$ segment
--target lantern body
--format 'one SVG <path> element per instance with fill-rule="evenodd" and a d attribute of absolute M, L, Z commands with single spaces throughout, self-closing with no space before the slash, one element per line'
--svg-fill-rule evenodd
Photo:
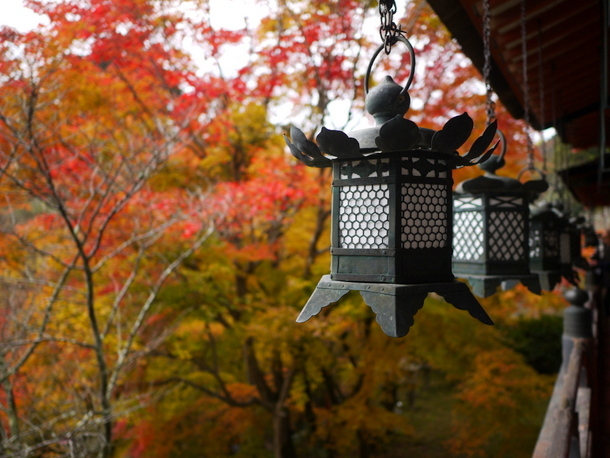
<path fill-rule="evenodd" d="M 528 204 L 522 193 L 485 193 L 456 196 L 454 200 L 454 243 L 453 264 L 456 274 L 501 275 L 529 272 L 529 259 L 528 240 L 529 236 L 528 219 Z"/>
<path fill-rule="evenodd" d="M 560 253 L 559 257 L 561 266 L 562 264 L 562 269 L 571 268 L 572 263 L 573 247 L 573 239 L 574 241 L 573 231 L 571 226 L 566 220 L 562 220 L 559 233 L 559 249 Z"/>
<path fill-rule="evenodd" d="M 531 274 L 529 268 L 529 208 L 525 192 L 505 191 L 488 191 L 486 192 L 458 194 L 454 197 L 453 270 L 456 276 L 467 279 L 471 284 L 476 295 L 485 297 L 495 293 L 498 286 L 509 287 L 515 282 L 522 282 L 534 293 L 540 294 L 540 285 L 536 276 Z"/>
<path fill-rule="evenodd" d="M 581 242 L 580 229 L 574 224 L 566 218 L 561 218 L 562 223 L 560 231 L 560 261 L 562 276 L 571 283 L 578 287 L 578 276 L 573 267 L 577 266 L 587 269 L 588 267 L 587 261 L 583 262 L 581 251 Z"/>
<path fill-rule="evenodd" d="M 532 217 L 530 223 L 530 267 L 532 271 L 555 271 L 559 272 L 561 269 L 561 252 L 560 245 L 562 225 L 561 219 L 553 212 L 549 210 L 537 214 Z"/>
<path fill-rule="evenodd" d="M 387 335 L 397 337 L 406 335 L 428 293 L 434 292 L 458 309 L 467 311 L 473 317 L 486 324 L 493 322 L 464 283 L 455 280 L 451 269 L 452 239 L 452 168 L 475 165 L 479 159 L 489 157 L 495 148 L 488 150 L 498 124 L 491 123 L 464 157 L 456 152 L 472 131 L 473 120 L 465 113 L 449 120 L 440 131 L 422 128 L 404 117 L 411 101 L 405 89 L 398 85 L 389 76 L 367 94 L 366 108 L 376 121 L 376 126 L 347 134 L 323 128 L 316 138 L 318 145 L 307 139 L 303 132 L 293 126 L 286 141 L 292 155 L 304 164 L 314 167 L 333 167 L 331 223 L 331 273 L 321 279 L 297 318 L 297 322 L 304 322 L 351 291 L 357 291 L 377 316 L 376 321 Z"/>
<path fill-rule="evenodd" d="M 530 220 L 530 270 L 538 275 L 542 288 L 546 290 L 553 290 L 560 281 L 566 270 L 562 264 L 562 251 L 564 259 L 568 257 L 570 252 L 569 243 L 569 236 L 566 232 L 562 234 L 565 222 L 551 206 L 545 206 L 534 213 Z M 563 251 L 561 245 L 562 237 L 564 241 Z"/>
<path fill-rule="evenodd" d="M 354 160 L 333 160 L 331 278 L 340 281 L 394 283 L 407 284 L 450 282 L 454 279 L 451 268 L 451 245 L 452 215 L 451 208 L 452 188 L 451 167 L 445 154 L 419 150 L 381 154 Z"/>

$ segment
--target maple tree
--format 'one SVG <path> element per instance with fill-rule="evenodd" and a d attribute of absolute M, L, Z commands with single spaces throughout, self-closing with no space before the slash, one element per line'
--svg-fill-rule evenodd
<path fill-rule="evenodd" d="M 167 192 L 155 189 L 151 178 L 165 167 L 171 155 L 178 152 L 189 136 L 185 134 L 191 119 L 206 109 L 204 96 L 184 95 L 181 87 L 192 72 L 184 55 L 164 42 L 176 39 L 175 16 L 155 9 L 149 1 L 120 2 L 98 1 L 86 6 L 78 2 L 30 2 L 37 12 L 46 14 L 51 21 L 48 28 L 21 34 L 7 28 L 2 30 L 2 103 L 0 107 L 0 129 L 3 205 L 3 282 L 11 292 L 3 301 L 3 341 L 1 377 L 6 398 L 10 432 L 2 443 L 5 451 L 23 455 L 53 453 L 63 449 L 82 456 L 93 453 L 108 457 L 112 452 L 114 418 L 137 400 L 122 396 L 124 377 L 140 356 L 153 349 L 171 320 L 160 323 L 149 322 L 158 292 L 178 266 L 209 237 L 211 224 L 197 219 L 204 195 L 184 186 Z M 65 392 L 52 395 L 44 390 L 50 386 L 67 387 Z M 148 338 L 143 331 L 152 328 L 158 330 Z"/>
<path fill-rule="evenodd" d="M 232 456 L 376 456 L 418 431 L 409 414 L 395 407 L 425 388 L 412 375 L 434 369 L 456 386 L 455 437 L 448 446 L 457 453 L 480 454 L 533 427 L 518 428 L 528 402 L 544 402 L 551 379 L 536 373 L 489 328 L 480 328 L 460 314 L 446 313 L 446 304 L 430 297 L 407 339 L 388 339 L 377 326 L 374 314 L 354 296 L 324 311 L 318 319 L 299 326 L 293 321 L 329 264 L 330 175 L 327 170 L 313 170 L 296 163 L 286 152 L 281 127 L 271 122 L 287 105 L 310 134 L 330 120 L 331 108 L 345 107 L 347 123 L 362 114 L 364 61 L 377 47 L 362 31 L 376 4 L 352 1 L 282 1 L 256 28 L 233 31 L 214 28 L 209 17 L 208 3 L 150 0 L 30 1 L 29 6 L 50 18 L 50 25 L 22 35 L 5 27 L 0 52 L 0 130 L 2 209 L 0 247 L 4 296 L 0 302 L 0 403 L 6 418 L 0 419 L 2 453 L 12 456 Z M 420 103 L 406 115 L 425 127 L 437 127 L 456 114 L 467 110 L 483 131 L 485 107 L 479 79 L 423 1 L 408 4 L 408 29 L 422 64 L 410 93 Z M 560 307 L 559 301 L 546 297 L 538 300 L 519 289 L 489 298 L 484 306 L 495 320 L 510 325 L 515 316 Z M 234 74 L 196 69 L 193 58 L 179 46 L 188 37 L 219 67 L 223 52 L 234 44 L 248 43 L 252 51 Z M 400 82 L 406 65 L 401 59 L 385 58 L 380 66 Z M 506 133 L 519 144 L 524 142 L 519 123 L 509 120 L 499 106 Z M 508 426 L 498 429 L 498 413 Z M 500 389 L 513 376 L 520 379 Z"/>

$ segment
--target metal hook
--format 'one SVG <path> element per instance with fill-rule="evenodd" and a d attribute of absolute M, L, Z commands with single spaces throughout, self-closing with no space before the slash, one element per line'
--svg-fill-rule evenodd
<path fill-rule="evenodd" d="M 524 173 L 529 171 L 533 172 L 537 172 L 543 180 L 547 178 L 546 177 L 545 173 L 536 167 L 532 165 L 528 165 L 518 173 L 517 180 L 521 181 L 520 180 Z"/>
<path fill-rule="evenodd" d="M 411 61 L 411 69 L 406 85 L 399 95 L 404 95 L 409 88 L 412 82 L 414 76 L 415 64 L 415 53 L 413 47 L 407 38 L 401 35 L 395 37 L 395 41 L 399 41 L 403 43 L 407 46 L 410 55 Z M 378 47 L 371 59 L 368 66 L 366 73 L 364 82 L 365 94 L 368 94 L 369 90 L 369 82 L 370 76 L 374 62 L 377 57 L 386 46 L 385 43 Z"/>
<path fill-rule="evenodd" d="M 500 138 L 501 146 L 501 150 L 499 156 L 499 161 L 503 161 L 507 148 L 507 144 L 505 136 L 502 131 L 498 129 L 497 133 Z"/>

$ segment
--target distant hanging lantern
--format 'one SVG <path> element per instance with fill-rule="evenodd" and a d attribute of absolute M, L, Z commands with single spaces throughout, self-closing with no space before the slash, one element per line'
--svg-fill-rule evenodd
<path fill-rule="evenodd" d="M 455 281 L 451 268 L 452 234 L 452 168 L 472 165 L 489 157 L 495 147 L 486 152 L 494 137 L 496 125 L 490 125 L 465 156 L 459 156 L 455 150 L 469 138 L 474 124 L 466 113 L 451 119 L 437 132 L 419 127 L 402 116 L 409 110 L 410 98 L 407 92 L 412 79 L 415 62 L 413 48 L 406 38 L 400 36 L 395 40 L 406 44 L 411 54 L 411 74 L 404 89 L 387 75 L 383 82 L 368 92 L 368 80 L 373 62 L 385 45 L 381 46 L 371 59 L 365 79 L 366 109 L 376 120 L 377 126 L 348 134 L 322 128 L 316 144 L 308 140 L 300 130 L 293 127 L 288 145 L 292 154 L 308 166 L 333 168 L 331 232 L 331 274 L 322 278 L 296 321 L 305 322 L 323 308 L 337 301 L 350 291 L 360 291 L 364 300 L 377 315 L 377 321 L 387 335 L 397 337 L 407 334 L 417 311 L 421 308 L 428 293 L 435 292 L 459 309 L 466 310 L 474 317 L 487 324 L 494 324 L 464 283 Z"/>
<path fill-rule="evenodd" d="M 550 291 L 560 282 L 563 274 L 561 239 L 564 238 L 564 259 L 568 251 L 565 244 L 565 221 L 560 212 L 549 203 L 545 202 L 535 206 L 530 209 L 530 268 L 532 272 L 538 275 L 542 289 Z"/>
<path fill-rule="evenodd" d="M 541 292 L 538 276 L 530 273 L 529 230 L 529 203 L 533 198 L 548 187 L 545 180 L 531 180 L 523 185 L 519 180 L 495 175 L 496 170 L 504 165 L 505 143 L 501 155 L 493 157 L 478 166 L 486 172 L 483 176 L 467 180 L 458 185 L 454 197 L 454 216 L 453 269 L 456 276 L 466 279 L 471 285 L 475 294 L 484 298 L 493 294 L 500 288 L 507 289 L 520 282 L 532 292 L 537 294 Z"/>
<path fill-rule="evenodd" d="M 590 226 L 584 216 L 576 216 L 569 219 L 570 229 L 570 242 L 571 262 L 573 267 L 583 270 L 588 270 L 590 267 L 582 252 L 583 246 L 587 246 L 587 241 L 588 231 Z"/>
<path fill-rule="evenodd" d="M 556 208 L 562 215 L 562 225 L 560 233 L 560 260 L 562 277 L 574 285 L 578 287 L 578 276 L 574 268 L 577 267 L 583 267 L 583 260 L 581 252 L 581 232 L 578 226 L 584 219 L 576 217 L 570 218 L 568 213 L 563 211 L 563 205 Z M 585 260 L 585 266 L 587 267 Z"/>
<path fill-rule="evenodd" d="M 520 282 L 535 294 L 540 294 L 540 284 L 537 276 L 529 271 L 529 202 L 536 196 L 547 189 L 548 185 L 544 179 L 530 181 L 523 184 L 517 179 L 498 176 L 495 172 L 505 164 L 506 141 L 502 133 L 498 131 L 502 140 L 502 149 L 499 155 L 492 157 L 478 166 L 486 173 L 476 178 L 464 181 L 457 186 L 454 202 L 453 270 L 457 276 L 468 280 L 477 295 L 486 297 L 495 293 L 499 287 L 507 289 Z M 484 58 L 483 75 L 486 88 L 487 116 L 487 123 L 491 124 L 496 119 L 493 92 L 490 81 L 491 61 L 490 35 L 491 31 L 491 12 L 489 0 L 483 0 L 483 32 Z"/>
<path fill-rule="evenodd" d="M 593 227 L 590 223 L 587 222 L 582 225 L 582 232 L 584 240 L 584 246 L 589 248 L 594 247 L 592 248 L 597 248 L 599 244 L 599 240 L 598 236 Z"/>

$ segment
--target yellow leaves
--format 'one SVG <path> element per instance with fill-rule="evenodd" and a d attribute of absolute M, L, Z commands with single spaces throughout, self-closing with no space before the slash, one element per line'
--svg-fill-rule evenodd
<path fill-rule="evenodd" d="M 562 296 L 556 292 L 543 291 L 541 295 L 532 294 L 523 284 L 519 284 L 514 287 L 506 291 L 500 291 L 493 295 L 485 299 L 479 298 L 480 303 L 488 312 L 494 321 L 503 320 L 512 320 L 518 317 L 528 317 L 533 318 L 538 317 L 544 314 L 555 313 L 562 310 L 567 306 L 567 302 Z"/>
<path fill-rule="evenodd" d="M 496 409 L 500 407 L 515 408 L 522 402 L 529 400 L 542 398 L 549 395 L 548 377 L 543 377 L 538 374 L 530 367 L 525 364 L 522 357 L 511 350 L 506 348 L 500 348 L 496 350 L 482 353 L 475 358 L 473 370 L 469 377 L 461 386 L 461 391 L 458 397 L 467 402 L 474 408 L 489 409 Z"/>
<path fill-rule="evenodd" d="M 187 321 L 183 321 L 177 328 L 175 333 L 176 337 L 181 338 L 185 338 L 187 339 L 192 337 L 204 335 L 207 327 L 205 321 L 196 319 L 192 319 Z"/>
<path fill-rule="evenodd" d="M 217 339 L 222 337 L 226 330 L 223 325 L 217 322 L 209 322 L 196 318 L 191 318 L 182 321 L 177 327 L 171 340 L 172 353 L 180 359 L 188 360 L 194 357 L 203 351 L 208 344 L 210 339 Z"/>
<path fill-rule="evenodd" d="M 314 409 L 317 427 L 315 433 L 316 438 L 331 448 L 340 456 L 357 456 L 360 441 L 364 439 L 369 444 L 385 442 L 388 438 L 388 432 L 403 435 L 410 435 L 414 433 L 414 428 L 410 425 L 406 416 L 395 414 L 381 406 L 373 405 L 350 399 L 344 403 L 331 409 L 324 409 L 318 408 Z"/>
<path fill-rule="evenodd" d="M 474 360 L 472 370 L 468 372 L 465 380 L 460 384 L 457 398 L 461 401 L 457 405 L 454 414 L 453 435 L 448 444 L 454 453 L 462 453 L 469 457 L 480 456 L 525 456 L 533 447 L 542 416 L 552 388 L 553 377 L 541 375 L 525 363 L 522 357 L 508 348 L 499 348 L 491 350 L 481 348 L 481 352 Z M 514 441 L 514 437 L 520 437 L 519 441 Z"/>

